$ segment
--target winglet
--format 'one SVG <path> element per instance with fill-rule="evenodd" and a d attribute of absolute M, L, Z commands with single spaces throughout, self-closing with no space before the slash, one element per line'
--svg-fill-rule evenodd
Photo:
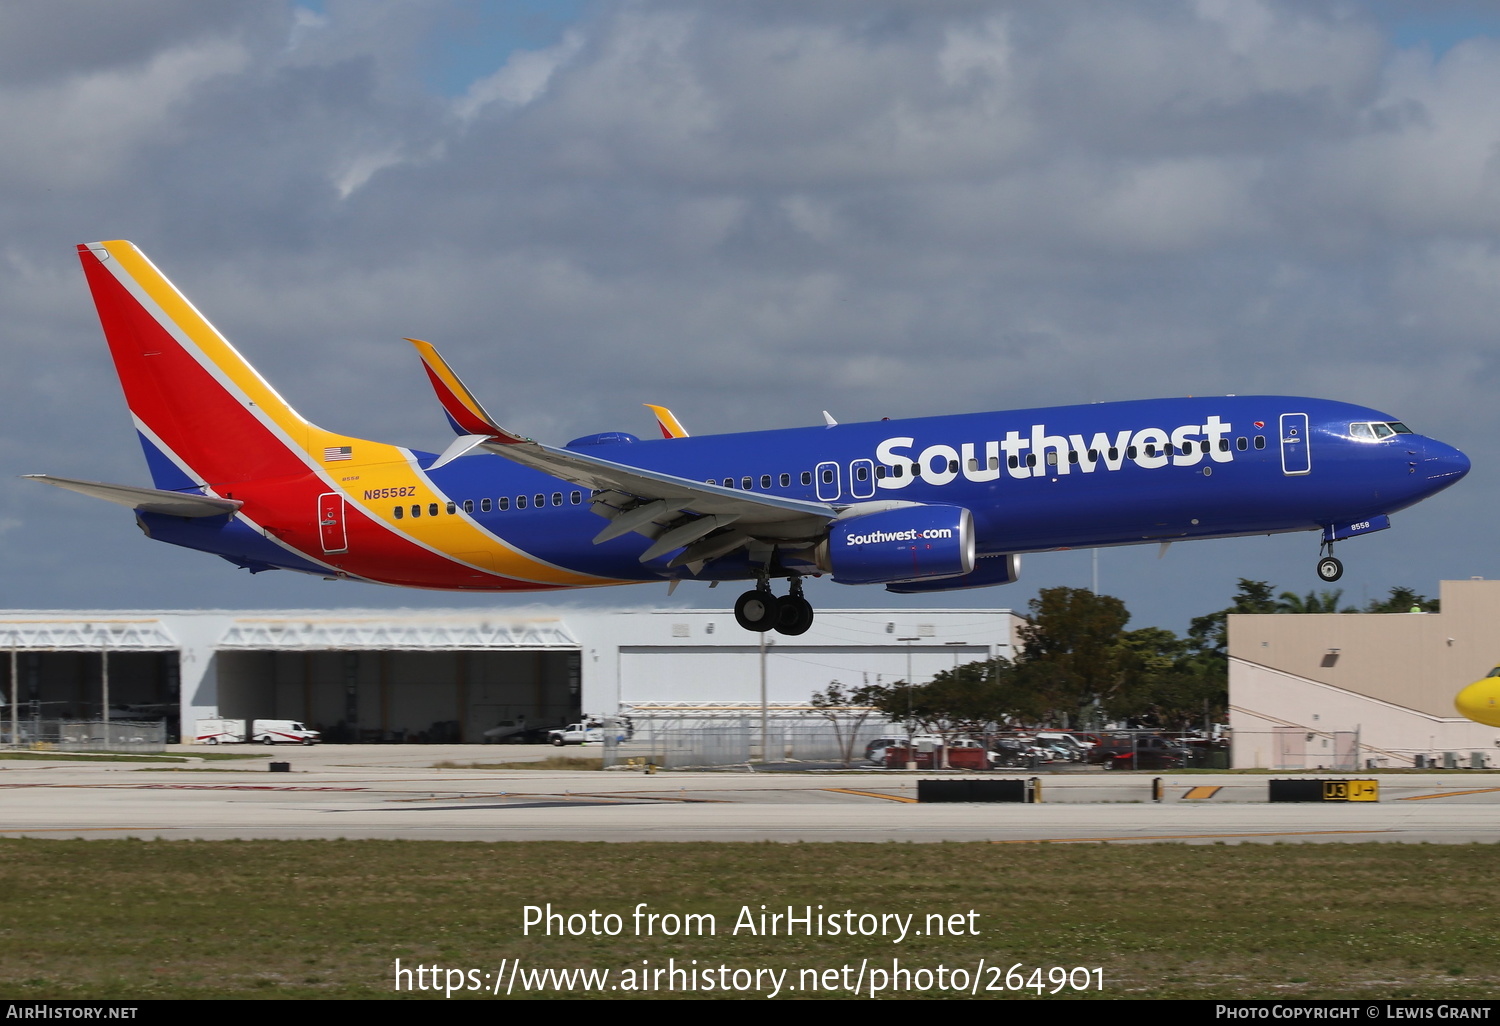
<path fill-rule="evenodd" d="M 505 430 L 496 423 L 432 345 L 422 340 L 406 338 L 416 347 L 433 388 L 451 424 L 460 436 L 481 435 L 499 442 L 512 444 L 531 440 Z"/>
<path fill-rule="evenodd" d="M 671 410 L 663 406 L 646 403 L 645 406 L 653 411 L 660 431 L 664 438 L 675 438 L 688 437 L 690 432 L 680 423 Z"/>

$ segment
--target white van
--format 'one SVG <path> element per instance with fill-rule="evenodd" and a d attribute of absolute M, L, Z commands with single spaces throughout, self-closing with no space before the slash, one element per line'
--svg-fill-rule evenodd
<path fill-rule="evenodd" d="M 273 719 L 202 719 L 197 721 L 195 743 L 210 745 L 253 742 L 267 745 L 284 744 L 314 745 L 320 741 L 322 735 L 297 721 Z"/>

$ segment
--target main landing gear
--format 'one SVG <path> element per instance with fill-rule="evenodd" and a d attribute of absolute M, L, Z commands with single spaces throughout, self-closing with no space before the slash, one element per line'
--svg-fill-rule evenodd
<path fill-rule="evenodd" d="M 792 576 L 790 594 L 780 599 L 771 592 L 768 580 L 761 580 L 755 589 L 742 594 L 736 602 L 734 612 L 738 624 L 744 629 L 763 633 L 773 630 L 784 635 L 793 636 L 804 634 L 814 622 L 814 611 L 810 603 L 803 597 L 800 577 Z"/>
<path fill-rule="evenodd" d="M 1343 565 L 1341 561 L 1333 556 L 1333 542 L 1325 540 L 1322 546 L 1322 553 L 1317 564 L 1317 574 L 1322 582 L 1329 583 L 1338 581 L 1343 573 Z"/>

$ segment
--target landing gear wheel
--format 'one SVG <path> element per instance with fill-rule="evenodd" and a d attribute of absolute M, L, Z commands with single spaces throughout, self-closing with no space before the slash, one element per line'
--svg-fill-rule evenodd
<path fill-rule="evenodd" d="M 734 612 L 737 622 L 743 629 L 763 633 L 774 629 L 779 622 L 781 601 L 768 590 L 757 589 L 742 594 L 736 602 Z"/>
<path fill-rule="evenodd" d="M 1322 581 L 1329 583 L 1338 581 L 1343 573 L 1343 565 L 1340 560 L 1332 556 L 1326 556 L 1319 560 L 1317 566 L 1317 574 Z"/>
<path fill-rule="evenodd" d="M 814 620 L 814 609 L 806 599 L 796 595 L 791 595 L 779 600 L 779 610 L 775 630 L 783 635 L 794 636 L 804 634 L 811 626 Z"/>

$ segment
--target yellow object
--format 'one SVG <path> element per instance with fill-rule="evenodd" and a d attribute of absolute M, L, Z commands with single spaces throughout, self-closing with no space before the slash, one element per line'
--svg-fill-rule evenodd
<path fill-rule="evenodd" d="M 1491 726 L 1500 727 L 1500 667 L 1496 667 L 1484 678 L 1469 685 L 1459 692 L 1454 701 L 1457 711 L 1465 717 L 1476 722 Z"/>

